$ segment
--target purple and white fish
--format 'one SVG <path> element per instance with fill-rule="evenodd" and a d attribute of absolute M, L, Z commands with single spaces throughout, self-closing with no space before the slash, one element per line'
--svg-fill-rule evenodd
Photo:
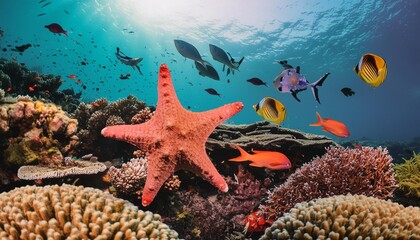
<path fill-rule="evenodd" d="M 300 66 L 294 68 L 285 61 L 276 61 L 284 67 L 284 69 L 273 81 L 275 88 L 281 92 L 286 93 L 291 93 L 296 100 L 300 102 L 300 101 L 297 97 L 297 93 L 305 90 L 310 87 L 315 98 L 318 103 L 320 103 L 319 99 L 317 86 L 321 86 L 330 73 L 327 73 L 315 82 L 313 83 L 309 83 L 304 76 L 300 74 Z"/>

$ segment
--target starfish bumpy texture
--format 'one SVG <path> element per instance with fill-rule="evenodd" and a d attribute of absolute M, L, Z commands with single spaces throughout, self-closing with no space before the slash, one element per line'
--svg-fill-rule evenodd
<path fill-rule="evenodd" d="M 145 123 L 134 125 L 117 125 L 104 128 L 101 132 L 103 136 L 125 141 L 128 142 L 146 152 L 146 156 L 148 160 L 148 171 L 142 197 L 142 205 L 146 206 L 151 203 L 161 187 L 168 178 L 177 170 L 187 170 L 204 179 L 223 192 L 228 192 L 228 186 L 225 180 L 218 172 L 206 153 L 205 146 L 206 140 L 215 128 L 217 126 L 235 114 L 242 110 L 243 106 L 242 102 L 237 102 L 225 105 L 218 108 L 203 112 L 192 112 L 184 108 L 180 103 L 176 95 L 168 67 L 164 64 L 161 64 L 158 79 L 158 101 L 153 117 Z"/>

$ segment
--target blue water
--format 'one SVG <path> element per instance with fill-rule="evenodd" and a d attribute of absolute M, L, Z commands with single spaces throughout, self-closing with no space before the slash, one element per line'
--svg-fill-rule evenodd
<path fill-rule="evenodd" d="M 0 47 L 8 50 L 0 53 L 0 57 L 11 59 L 15 57 L 31 69 L 62 76 L 65 81 L 61 88 L 71 88 L 83 92 L 82 100 L 88 102 L 103 97 L 113 101 L 131 94 L 151 105 L 155 105 L 157 98 L 157 71 L 160 63 L 167 63 L 171 71 L 178 97 L 184 106 L 190 106 L 192 111 L 203 111 L 234 101 L 242 101 L 246 107 L 227 122 L 236 124 L 251 123 L 262 120 L 251 107 L 267 95 L 282 101 L 287 109 L 287 116 L 282 126 L 318 134 L 325 134 L 335 140 L 339 138 L 308 125 L 316 121 L 316 110 L 323 116 L 344 122 L 350 130 L 350 139 L 368 138 L 372 139 L 405 141 L 420 136 L 420 79 L 417 71 L 420 66 L 420 48 L 417 42 L 420 35 L 419 18 L 420 1 L 379 1 L 375 0 L 357 1 L 322 0 L 318 1 L 252 1 L 230 0 L 180 1 L 90 0 L 34 1 L 24 0 L 4 1 L 0 2 L 0 29 L 4 31 L 4 36 L 0 38 Z M 321 104 L 316 103 L 310 90 L 297 94 L 302 102 L 297 102 L 290 94 L 280 93 L 273 87 L 272 81 L 283 69 L 274 60 L 287 60 L 293 66 L 301 66 L 301 71 L 311 83 L 327 72 L 332 73 L 319 89 Z M 366 84 L 352 71 L 363 53 L 372 53 L 382 56 L 388 63 L 388 77 L 380 87 L 374 88 Z M 182 39 L 194 45 L 199 51 L 203 58 L 213 64 L 221 78 L 220 82 L 199 76 L 191 60 L 183 58 L 177 51 L 173 39 Z M 239 72 L 228 76 L 222 70 L 222 64 L 212 60 L 208 47 L 209 43 L 219 46 L 238 58 L 245 56 Z M 115 50 L 118 45 L 127 56 L 144 58 L 141 64 L 142 77 L 137 71 L 116 61 Z M 51 33 L 43 26 L 56 22 L 68 31 L 68 37 Z M 268 83 L 269 87 L 252 85 L 245 80 L 253 77 L 259 77 Z M 27 43 L 34 45 L 21 55 L 9 49 Z M 339 90 L 344 87 L 351 87 L 357 94 L 347 98 Z M 221 98 L 207 94 L 204 88 L 214 88 L 221 94 Z M 65 77 L 73 73 L 83 81 L 79 84 Z M 118 76 L 131 73 L 131 79 L 123 81 Z M 79 63 L 86 60 L 88 64 L 84 66 Z M 82 83 L 88 87 L 84 91 Z"/>

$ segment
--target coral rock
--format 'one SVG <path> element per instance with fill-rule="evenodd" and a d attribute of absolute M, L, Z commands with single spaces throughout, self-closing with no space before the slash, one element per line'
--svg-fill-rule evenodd
<path fill-rule="evenodd" d="M 150 204 L 166 180 L 177 170 L 185 170 L 190 171 L 206 180 L 216 187 L 220 190 L 226 192 L 228 189 L 226 182 L 216 169 L 207 155 L 205 149 L 205 143 L 208 137 L 217 125 L 226 120 L 238 112 L 243 108 L 243 104 L 239 102 L 228 104 L 218 108 L 204 112 L 191 112 L 182 107 L 176 95 L 168 67 L 163 64 L 160 68 L 158 82 L 158 101 L 156 109 L 152 118 L 143 124 L 113 126 L 104 128 L 101 133 L 104 136 L 126 141 L 145 151 L 148 162 L 148 173 L 142 197 L 142 203 L 145 207 Z"/>
<path fill-rule="evenodd" d="M 420 239 L 420 209 L 417 207 L 407 207 L 388 201 L 361 195 L 349 195 L 341 195 L 325 198 L 318 199 L 313 201 L 300 203 L 283 216 L 273 223 L 271 227 L 266 230 L 265 235 L 260 238 L 260 240 L 276 239 Z"/>

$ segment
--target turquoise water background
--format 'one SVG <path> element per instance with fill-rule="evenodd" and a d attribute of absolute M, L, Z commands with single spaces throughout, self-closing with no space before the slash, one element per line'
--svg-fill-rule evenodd
<path fill-rule="evenodd" d="M 157 100 L 157 71 L 161 63 L 166 63 L 171 70 L 177 95 L 184 106 L 190 106 L 192 111 L 203 111 L 238 100 L 244 102 L 244 109 L 227 122 L 237 124 L 251 123 L 262 120 L 251 107 L 266 96 L 277 98 L 287 107 L 287 117 L 281 126 L 318 134 L 324 134 L 338 141 L 337 137 L 308 125 L 316 121 L 316 110 L 323 116 L 344 122 L 351 133 L 350 140 L 366 137 L 370 139 L 402 141 L 420 137 L 420 82 L 418 70 L 420 66 L 420 48 L 418 43 L 420 34 L 420 1 L 377 1 L 373 0 L 359 1 L 318 0 L 296 1 L 247 1 L 233 0 L 177 1 L 91 0 L 77 1 L 67 0 L 57 1 L 1 0 L 0 5 L 0 28 L 5 34 L 0 38 L 1 58 L 16 59 L 34 70 L 63 76 L 64 82 L 61 89 L 70 88 L 83 92 L 82 100 L 88 102 L 103 97 L 113 101 L 131 94 L 151 105 L 155 105 Z M 301 66 L 301 72 L 311 83 L 327 72 L 332 73 L 319 89 L 321 104 L 316 102 L 310 90 L 299 93 L 300 104 L 289 94 L 278 92 L 273 86 L 272 81 L 283 69 L 275 60 L 287 60 L 292 66 Z M 388 63 L 388 77 L 379 88 L 371 87 L 362 81 L 352 70 L 364 53 L 372 53 L 382 56 Z M 192 60 L 184 59 L 177 51 L 173 42 L 174 38 L 184 40 L 194 45 L 203 57 L 215 67 L 221 79 L 217 81 L 199 75 Z M 245 57 L 239 72 L 228 76 L 222 70 L 222 64 L 212 59 L 208 47 L 210 43 L 218 46 L 229 52 L 236 58 Z M 140 75 L 136 70 L 120 63 L 115 57 L 116 46 L 129 56 L 144 58 L 140 66 L 144 76 Z M 68 33 L 68 37 L 51 33 L 43 26 L 58 22 Z M 258 77 L 266 81 L 269 87 L 253 85 L 245 81 L 253 77 Z M 27 43 L 34 45 L 20 55 L 10 49 Z M 339 90 L 344 87 L 350 87 L 357 93 L 350 97 L 344 96 Z M 205 92 L 205 88 L 215 88 L 222 97 L 212 96 Z M 83 83 L 77 83 L 65 76 L 75 74 Z M 120 80 L 119 75 L 131 73 L 130 80 Z"/>

